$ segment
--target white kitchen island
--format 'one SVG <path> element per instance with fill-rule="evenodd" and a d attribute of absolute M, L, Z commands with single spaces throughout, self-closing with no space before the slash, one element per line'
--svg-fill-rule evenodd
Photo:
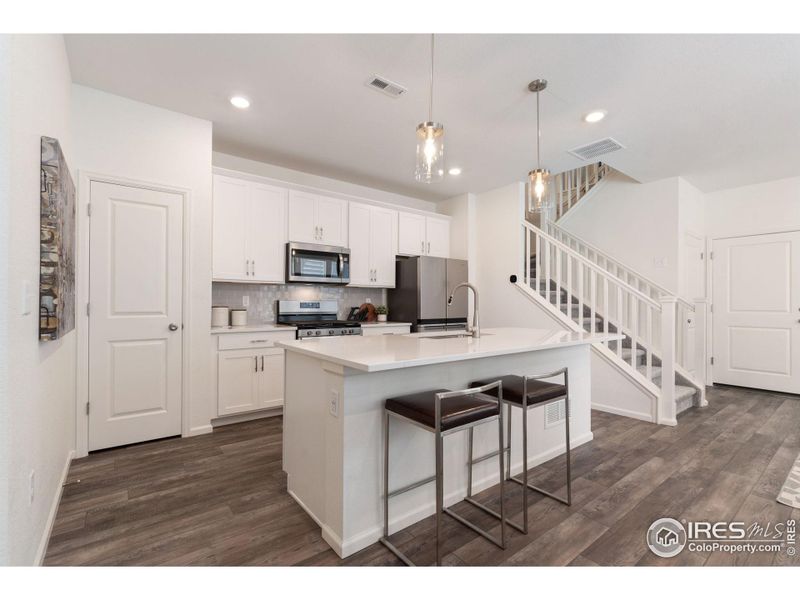
<path fill-rule="evenodd" d="M 285 349 L 284 464 L 288 477 L 288 491 L 321 527 L 323 537 L 342 558 L 378 541 L 382 533 L 382 412 L 385 398 L 431 389 L 462 389 L 475 379 L 511 374 L 533 376 L 569 367 L 572 447 L 592 440 L 590 413 L 590 344 L 619 338 L 616 334 L 594 335 L 555 330 L 503 328 L 483 330 L 480 339 L 468 337 L 441 338 L 442 333 L 355 337 L 337 337 L 277 342 Z M 396 419 L 391 422 L 390 489 L 396 489 L 434 473 L 434 435 Z M 529 465 L 536 465 L 564 453 L 564 428 L 561 422 L 546 424 L 543 408 L 529 410 Z M 467 486 L 467 432 L 458 432 L 445 438 L 445 505 L 462 500 Z M 399 530 L 435 512 L 435 486 L 431 483 L 390 500 L 390 533 Z M 479 426 L 475 431 L 475 456 L 497 449 L 496 423 Z M 474 467 L 474 491 L 499 483 L 496 461 L 486 461 Z M 520 413 L 515 410 L 513 469 L 521 469 Z"/>

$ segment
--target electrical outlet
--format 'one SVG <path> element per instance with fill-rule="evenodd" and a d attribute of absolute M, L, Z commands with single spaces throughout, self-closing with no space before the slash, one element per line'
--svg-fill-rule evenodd
<path fill-rule="evenodd" d="M 249 306 L 249 296 L 246 295 L 242 297 L 242 306 L 246 308 L 247 307 Z"/>
<path fill-rule="evenodd" d="M 32 505 L 34 503 L 35 495 L 35 471 L 31 471 L 29 477 L 29 505 Z"/>
<path fill-rule="evenodd" d="M 369 304 L 373 303 L 372 302 L 371 298 L 367 297 L 369 298 L 366 298 L 365 302 Z"/>
<path fill-rule="evenodd" d="M 329 405 L 329 410 L 331 415 L 338 418 L 339 406 L 339 393 L 335 390 L 331 390 L 330 394 Z"/>

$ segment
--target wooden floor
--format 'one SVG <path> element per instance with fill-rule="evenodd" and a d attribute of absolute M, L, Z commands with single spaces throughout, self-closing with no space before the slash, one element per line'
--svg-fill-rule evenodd
<path fill-rule="evenodd" d="M 682 552 L 676 559 L 659 559 L 645 547 L 646 530 L 657 517 L 770 522 L 800 519 L 800 511 L 777 503 L 774 499 L 800 449 L 800 398 L 718 386 L 708 393 L 710 407 L 691 410 L 680 417 L 678 428 L 662 427 L 605 413 L 593 412 L 594 441 L 573 452 L 574 502 L 571 508 L 534 493 L 529 499 L 530 532 L 526 537 L 512 530 L 504 551 L 445 516 L 445 552 L 448 565 L 538 565 L 799 564 L 784 553 L 750 555 Z M 320 537 L 319 528 L 287 494 L 281 464 L 281 418 L 274 418 L 218 428 L 212 434 L 186 439 L 170 439 L 101 452 L 72 463 L 44 563 L 52 565 L 397 565 L 399 561 L 378 544 L 341 561 Z M 421 565 L 433 562 L 432 517 L 392 536 L 396 544 Z M 558 458 L 535 469 L 538 482 L 556 489 L 562 484 L 564 458 Z M 488 528 L 497 527 L 495 521 L 462 502 L 454 508 Z M 520 488 L 514 484 L 508 498 L 511 515 L 519 517 L 521 507 Z M 480 495 L 497 504 L 494 488 Z"/>

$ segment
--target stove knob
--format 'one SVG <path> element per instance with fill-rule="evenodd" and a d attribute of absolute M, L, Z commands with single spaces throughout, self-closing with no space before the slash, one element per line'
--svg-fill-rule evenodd
<path fill-rule="evenodd" d="M 331 328 L 328 332 L 329 335 L 334 335 L 335 331 L 332 329 Z"/>
<path fill-rule="evenodd" d="M 320 336 L 321 335 L 321 331 L 320 330 L 316 330 L 314 334 L 317 336 Z"/>

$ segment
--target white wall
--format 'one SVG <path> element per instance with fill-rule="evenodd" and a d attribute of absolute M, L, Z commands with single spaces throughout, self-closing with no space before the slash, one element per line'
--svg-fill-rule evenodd
<path fill-rule="evenodd" d="M 191 286 L 189 290 L 189 315 L 184 315 L 185 331 L 191 342 L 189 372 L 186 381 L 190 392 L 189 425 L 193 433 L 208 432 L 216 410 L 211 388 L 210 339 L 211 273 L 211 254 L 212 124 L 207 121 L 138 102 L 82 86 L 73 85 L 73 128 L 75 144 L 75 165 L 79 170 L 190 190 L 190 200 L 188 257 Z"/>
<path fill-rule="evenodd" d="M 677 291 L 679 279 L 678 251 L 679 212 L 678 194 L 679 182 L 677 177 L 641 184 L 619 173 L 611 173 L 590 198 L 568 213 L 559 223 L 563 228 L 579 237 L 668 290 Z"/>
<path fill-rule="evenodd" d="M 10 112 L 11 38 L 7 35 L 0 35 L 0 565 L 6 565 L 9 561 L 9 473 L 10 461 L 8 391 L 8 367 L 7 363 L 8 351 L 8 258 L 10 175 Z"/>
<path fill-rule="evenodd" d="M 682 298 L 692 301 L 698 297 L 705 296 L 705 274 L 695 275 L 696 271 L 690 269 L 689 260 L 697 260 L 696 256 L 688 258 L 688 254 L 699 250 L 689 242 L 689 238 L 699 238 L 699 244 L 705 257 L 705 233 L 706 229 L 705 216 L 705 194 L 684 179 L 678 178 L 678 215 L 679 219 L 678 244 L 678 274 L 679 278 L 677 292 Z M 692 285 L 690 278 L 694 276 L 701 280 Z M 701 265 L 701 271 L 705 265 Z"/>
<path fill-rule="evenodd" d="M 710 193 L 705 196 L 706 231 L 709 238 L 728 237 L 795 230 L 800 230 L 800 177 L 793 177 L 769 182 Z"/>
<path fill-rule="evenodd" d="M 433 212 L 437 211 L 436 204 L 431 202 L 412 197 L 376 189 L 344 181 L 312 174 L 218 152 L 214 152 L 212 158 L 213 165 L 217 167 L 234 170 L 297 184 L 321 189 L 406 207 Z"/>
<path fill-rule="evenodd" d="M 8 241 L 2 255 L 3 269 L 7 268 L 8 288 L 3 291 L 4 306 L 0 310 L 8 322 L 2 324 L 8 369 L 5 430 L 0 431 L 3 445 L 2 458 L 6 465 L 7 505 L 2 512 L 3 524 L 0 528 L 0 563 L 33 564 L 41 556 L 65 469 L 75 442 L 75 395 L 76 331 L 70 332 L 58 341 L 38 342 L 38 290 L 40 251 L 39 175 L 40 171 L 40 136 L 45 135 L 59 139 L 67 161 L 74 173 L 76 164 L 73 140 L 70 130 L 70 73 L 63 40 L 60 35 L 20 36 L 5 38 L 0 49 L 5 52 L 5 79 L 1 86 L 10 93 L 8 108 L 11 115 L 8 142 L 13 151 L 3 164 L 8 164 L 8 195 L 5 213 L 0 221 L 1 237 Z M 22 316 L 22 290 L 24 281 L 30 282 L 31 312 Z M 34 502 L 29 502 L 29 477 L 34 472 Z"/>
<path fill-rule="evenodd" d="M 474 209 L 476 196 L 472 194 L 462 194 L 437 203 L 438 212 L 450 216 L 450 257 L 469 261 L 470 218 Z"/>

